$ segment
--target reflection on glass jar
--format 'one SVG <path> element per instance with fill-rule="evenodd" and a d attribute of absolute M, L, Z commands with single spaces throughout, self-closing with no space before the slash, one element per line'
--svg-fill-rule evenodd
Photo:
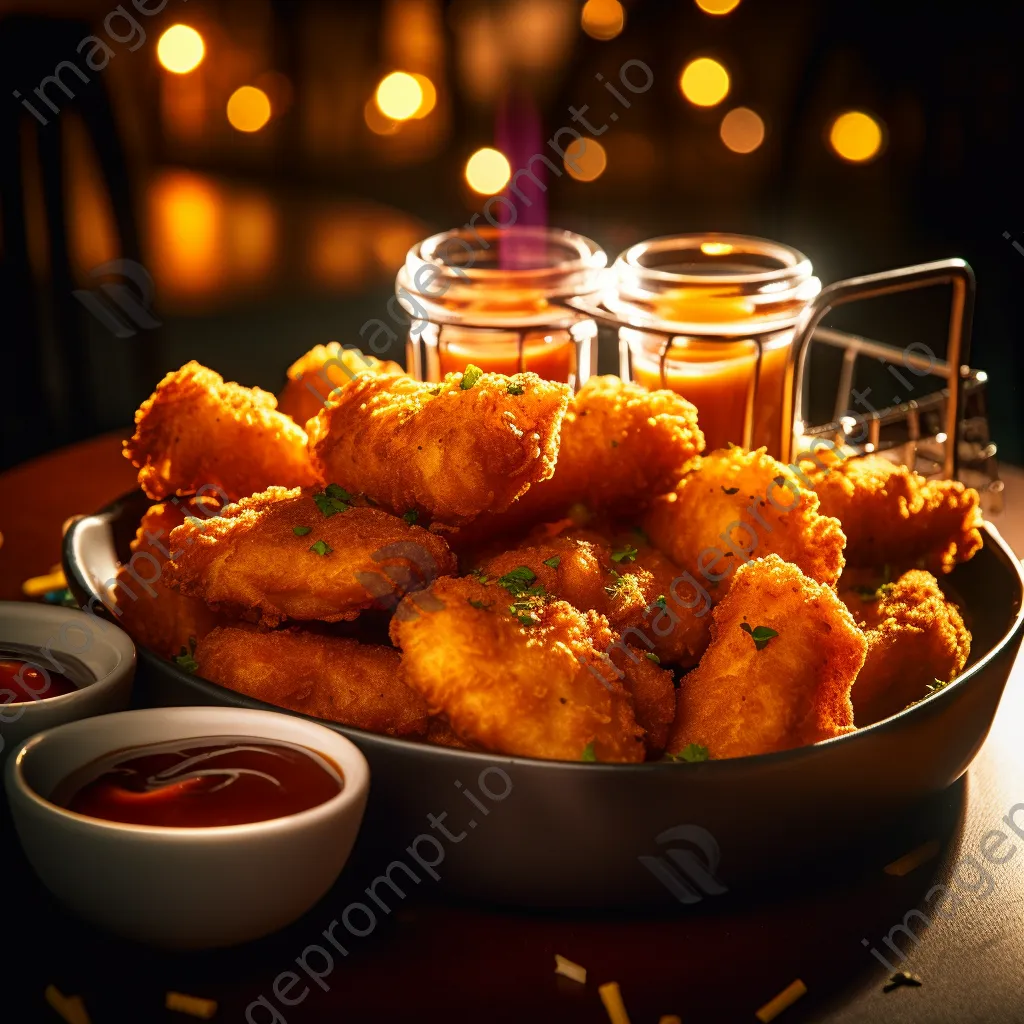
<path fill-rule="evenodd" d="M 783 394 L 790 385 L 787 363 L 796 319 L 821 288 L 806 257 L 792 248 L 766 240 L 725 234 L 696 234 L 649 240 L 627 249 L 614 264 L 612 285 L 604 303 L 621 320 L 635 326 L 620 329 L 621 375 L 652 388 L 670 388 L 696 404 L 708 451 L 732 443 L 757 447 L 765 444 L 773 455 L 780 451 Z"/>
<path fill-rule="evenodd" d="M 397 299 L 412 318 L 407 349 L 407 369 L 418 379 L 437 380 L 472 363 L 485 370 L 510 374 L 524 370 L 578 387 L 595 371 L 595 322 L 564 304 L 566 300 L 593 295 L 598 290 L 607 255 L 592 241 L 566 230 L 528 227 L 494 228 L 482 226 L 443 232 L 413 246 L 396 278 Z"/>

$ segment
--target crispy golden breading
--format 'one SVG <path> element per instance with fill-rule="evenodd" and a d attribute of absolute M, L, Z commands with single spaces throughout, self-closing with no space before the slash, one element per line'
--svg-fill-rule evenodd
<path fill-rule="evenodd" d="M 571 393 L 566 385 L 545 381 L 530 372 L 507 376 L 485 372 L 467 388 L 465 375 L 452 372 L 439 384 L 365 373 L 340 391 L 336 403 L 308 423 L 314 462 L 324 480 L 338 480 L 400 514 L 413 509 L 441 524 L 459 525 L 486 511 L 501 511 L 532 485 L 552 475 L 558 450 L 558 432 Z"/>
<path fill-rule="evenodd" d="M 820 500 L 820 512 L 838 519 L 847 538 L 846 556 L 851 566 L 878 567 L 885 564 L 908 566 L 919 562 L 932 571 L 947 573 L 958 563 L 969 560 L 983 546 L 979 528 L 982 521 L 978 493 L 956 481 L 928 480 L 906 467 L 896 465 L 878 454 L 848 459 L 835 466 L 805 467 Z"/>
<path fill-rule="evenodd" d="M 557 464 L 552 478 L 534 486 L 504 513 L 484 516 L 462 530 L 453 543 L 461 550 L 473 548 L 496 536 L 512 537 L 543 521 L 560 518 L 574 505 L 582 504 L 590 510 L 634 513 L 676 484 L 693 458 L 703 449 L 704 441 L 693 405 L 670 390 L 649 391 L 636 383 L 624 382 L 613 376 L 591 377 L 570 402 L 561 429 Z"/>
<path fill-rule="evenodd" d="M 228 688 L 279 707 L 350 726 L 395 736 L 423 736 L 427 730 L 427 712 L 424 700 L 400 680 L 398 652 L 391 648 L 294 629 L 267 632 L 248 627 L 226 627 L 213 630 L 198 645 L 194 654 L 200 676 Z"/>
<path fill-rule="evenodd" d="M 447 578 L 436 581 L 427 593 L 405 599 L 392 619 L 391 638 L 403 650 L 402 667 L 405 680 L 423 695 L 432 711 L 442 711 L 459 737 L 498 753 L 577 761 L 590 749 L 598 761 L 637 762 L 644 758 L 643 732 L 634 718 L 632 697 L 600 653 L 615 638 L 605 620 L 594 612 L 582 613 L 561 600 L 538 607 L 535 625 L 522 626 L 508 609 L 514 599 L 504 588 L 467 579 Z"/>
<path fill-rule="evenodd" d="M 612 656 L 612 660 L 624 674 L 623 682 L 633 699 L 635 719 L 644 731 L 644 742 L 649 757 L 656 758 L 664 751 L 676 713 L 676 691 L 671 672 L 661 667 L 641 649 L 624 651 L 620 648 Z"/>
<path fill-rule="evenodd" d="M 204 517 L 215 514 L 219 506 L 216 500 L 192 498 L 176 504 L 168 502 L 153 505 L 144 514 L 130 548 L 132 553 L 129 562 L 118 569 L 115 585 L 111 589 L 119 624 L 139 645 L 169 659 L 190 648 L 190 641 L 200 639 L 217 626 L 225 623 L 225 617 L 212 610 L 199 598 L 187 596 L 167 586 L 166 577 L 170 532 L 184 521 L 186 514 Z"/>
<path fill-rule="evenodd" d="M 876 588 L 863 587 L 840 589 L 840 596 L 858 622 L 866 631 L 868 646 L 865 663 L 858 675 L 851 694 L 856 724 L 864 726 L 895 714 L 911 703 L 926 696 L 929 684 L 952 681 L 963 669 L 970 651 L 971 636 L 954 604 L 945 598 L 934 576 L 922 570 L 911 570 L 892 583 L 884 583 Z"/>
<path fill-rule="evenodd" d="M 424 587 L 437 576 L 455 571 L 455 561 L 442 538 L 377 508 L 352 506 L 346 501 L 337 502 L 342 508 L 325 517 L 311 493 L 296 489 L 274 488 L 226 507 L 221 516 L 202 522 L 190 519 L 170 536 L 175 558 L 168 570 L 169 581 L 183 592 L 221 606 L 258 609 L 263 625 L 275 625 L 284 619 L 335 621 L 355 619 L 363 609 L 394 606 L 404 593 Z"/>
<path fill-rule="evenodd" d="M 744 564 L 736 571 L 729 593 L 715 608 L 711 643 L 699 666 L 681 679 L 677 715 L 667 749 L 677 754 L 693 742 L 707 748 L 712 759 L 746 756 L 784 750 L 838 736 L 853 730 L 853 710 L 849 692 L 864 660 L 867 643 L 852 616 L 832 590 L 805 577 L 796 566 L 773 554 Z M 760 650 L 744 624 L 754 630 L 761 625 L 777 632 Z"/>
<path fill-rule="evenodd" d="M 796 565 L 812 580 L 834 586 L 843 568 L 845 537 L 838 521 L 820 514 L 818 499 L 813 491 L 801 488 L 793 472 L 766 454 L 763 448 L 753 452 L 731 447 L 704 455 L 673 492 L 659 498 L 641 523 L 654 544 L 709 592 L 713 604 L 722 599 L 730 587 L 732 574 L 740 562 L 773 553 Z"/>
<path fill-rule="evenodd" d="M 405 371 L 394 361 L 383 361 L 352 347 L 343 348 L 338 342 L 333 341 L 326 345 L 317 345 L 291 365 L 287 372 L 288 380 L 278 398 L 278 409 L 302 426 L 328 404 L 328 398 L 334 390 L 345 386 L 358 374 L 368 372 L 394 376 L 403 375 Z"/>
<path fill-rule="evenodd" d="M 135 415 L 135 434 L 124 446 L 124 454 L 139 470 L 139 484 L 151 499 L 194 492 L 204 488 L 220 488 L 232 500 L 261 491 L 270 485 L 295 486 L 311 485 L 316 479 L 309 456 L 305 431 L 276 409 L 276 398 L 267 392 L 226 382 L 216 373 L 193 361 L 166 375 Z"/>
<path fill-rule="evenodd" d="M 596 531 L 577 528 L 568 519 L 544 528 L 562 531 L 544 536 L 538 529 L 518 547 L 483 561 L 479 568 L 491 581 L 522 567 L 530 569 L 547 594 L 551 594 L 581 610 L 593 610 L 607 617 L 613 629 L 642 651 L 655 653 L 662 662 L 687 666 L 695 664 L 708 645 L 710 632 L 709 602 L 702 602 L 669 558 L 652 547 L 641 532 L 627 531 L 618 536 L 614 544 Z"/>
<path fill-rule="evenodd" d="M 447 719 L 442 715 L 433 715 L 429 717 L 427 730 L 424 740 L 429 744 L 457 749 L 470 750 L 477 750 L 482 749 L 463 740 L 455 733 Z"/>

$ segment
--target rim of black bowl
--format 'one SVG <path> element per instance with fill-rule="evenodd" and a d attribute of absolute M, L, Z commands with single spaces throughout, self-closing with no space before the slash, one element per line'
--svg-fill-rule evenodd
<path fill-rule="evenodd" d="M 255 699 L 188 672 L 146 648 L 136 645 L 139 656 L 148 666 L 176 677 L 182 685 L 198 690 L 219 704 L 288 714 L 326 726 L 357 742 L 363 740 L 385 748 L 391 747 L 405 754 L 415 751 L 459 762 L 468 760 L 492 764 L 496 761 L 523 766 L 623 773 L 690 770 L 699 772 L 714 771 L 720 774 L 778 762 L 816 756 L 819 751 L 841 744 L 851 744 L 868 735 L 901 728 L 909 717 L 935 713 L 955 689 L 967 685 L 1024 630 L 1024 604 L 1022 600 L 1010 628 L 981 658 L 950 683 L 892 716 L 844 735 L 783 751 L 693 763 L 657 761 L 632 764 L 551 760 L 491 752 L 468 751 L 385 735 L 304 714 Z M 63 567 L 69 588 L 81 606 L 93 597 L 102 605 L 104 614 L 117 624 L 102 599 L 85 576 L 74 555 L 74 536 L 83 524 L 90 520 L 115 520 L 125 503 L 142 499 L 142 491 L 137 489 L 120 496 L 96 513 L 76 517 L 67 528 L 62 545 Z M 992 544 L 1001 551 L 1015 572 L 1021 589 L 1024 594 L 1024 567 L 995 527 L 987 521 L 982 524 L 986 545 Z"/>

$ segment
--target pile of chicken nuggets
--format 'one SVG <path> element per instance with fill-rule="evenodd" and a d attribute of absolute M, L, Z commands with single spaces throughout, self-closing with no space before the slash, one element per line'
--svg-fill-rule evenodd
<path fill-rule="evenodd" d="M 979 495 L 957 482 L 928 480 L 877 455 L 857 456 L 827 443 L 786 467 L 761 450 L 705 451 L 696 408 L 677 394 L 607 377 L 590 378 L 577 392 L 526 371 L 508 376 L 470 366 L 437 382 L 414 381 L 398 367 L 333 343 L 310 351 L 291 367 L 281 396 L 231 383 L 194 361 L 167 375 L 137 413 L 135 434 L 124 447 L 152 504 L 139 525 L 131 554 L 160 567 L 142 586 L 130 562 L 121 567 L 109 600 L 122 625 L 140 644 L 215 683 L 285 709 L 413 741 L 543 759 L 632 763 L 661 759 L 697 761 L 770 753 L 822 741 L 890 716 L 956 677 L 967 661 L 971 639 L 960 612 L 938 581 L 981 548 Z"/>

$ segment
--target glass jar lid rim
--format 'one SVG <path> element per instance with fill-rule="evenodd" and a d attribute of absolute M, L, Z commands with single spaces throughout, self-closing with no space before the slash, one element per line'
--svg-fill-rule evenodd
<path fill-rule="evenodd" d="M 791 246 L 755 236 L 714 232 L 696 232 L 676 235 L 660 236 L 634 244 L 618 256 L 612 268 L 618 277 L 626 274 L 644 278 L 652 283 L 705 285 L 711 282 L 720 283 L 757 285 L 811 276 L 812 264 L 807 256 Z M 766 257 L 779 263 L 778 267 L 761 271 L 755 270 L 745 273 L 719 273 L 711 274 L 668 271 L 645 265 L 642 261 L 644 256 L 688 249 L 703 249 L 707 246 L 729 246 L 728 252 L 709 253 L 705 255 L 728 255 L 734 251 Z"/>

